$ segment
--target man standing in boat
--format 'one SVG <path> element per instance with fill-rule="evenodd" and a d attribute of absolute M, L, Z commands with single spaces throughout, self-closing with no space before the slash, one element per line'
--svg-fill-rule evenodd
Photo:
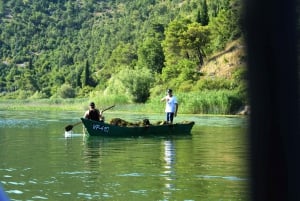
<path fill-rule="evenodd" d="M 162 101 L 166 101 L 166 105 L 165 109 L 166 115 L 166 119 L 167 123 L 168 123 L 172 124 L 173 122 L 174 117 L 178 116 L 177 115 L 178 107 L 178 103 L 176 98 L 172 93 L 172 89 L 168 89 L 167 91 L 167 95 L 160 100 Z"/>
<path fill-rule="evenodd" d="M 93 102 L 91 102 L 89 106 L 90 107 L 89 110 L 86 111 L 84 115 L 84 118 L 90 119 L 96 121 L 102 121 L 102 122 L 104 121 L 104 117 L 102 115 L 102 111 L 99 111 L 99 110 L 95 108 L 95 103 Z"/>

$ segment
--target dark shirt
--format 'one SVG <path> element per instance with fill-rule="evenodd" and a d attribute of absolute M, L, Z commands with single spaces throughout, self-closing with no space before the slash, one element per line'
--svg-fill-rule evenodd
<path fill-rule="evenodd" d="M 100 113 L 98 109 L 90 109 L 89 112 L 88 119 L 90 119 L 96 121 L 100 121 Z"/>

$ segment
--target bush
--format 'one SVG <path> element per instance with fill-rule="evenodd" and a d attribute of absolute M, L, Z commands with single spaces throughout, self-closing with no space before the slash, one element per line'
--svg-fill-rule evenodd
<path fill-rule="evenodd" d="M 29 98 L 32 94 L 32 92 L 30 91 L 21 90 L 17 91 L 18 94 L 17 99 L 25 99 Z"/>
<path fill-rule="evenodd" d="M 68 84 L 63 84 L 59 90 L 59 94 L 61 98 L 75 98 L 75 90 Z"/>
<path fill-rule="evenodd" d="M 28 98 L 33 99 L 40 99 L 47 98 L 47 95 L 42 92 L 36 91 L 33 95 Z"/>
<path fill-rule="evenodd" d="M 131 69 L 125 68 L 127 69 L 123 69 L 116 75 L 111 79 L 107 88 L 106 91 L 110 91 L 113 94 L 123 94 L 129 97 L 133 102 L 138 103 L 142 103 L 146 102 L 150 95 L 150 89 L 154 80 L 153 76 L 150 71 L 150 70 L 145 68 L 137 69 Z"/>
<path fill-rule="evenodd" d="M 229 80 L 222 78 L 206 78 L 204 79 L 200 79 L 196 84 L 194 88 L 194 89 L 199 90 L 230 90 L 234 88 L 234 87 L 231 80 Z"/>

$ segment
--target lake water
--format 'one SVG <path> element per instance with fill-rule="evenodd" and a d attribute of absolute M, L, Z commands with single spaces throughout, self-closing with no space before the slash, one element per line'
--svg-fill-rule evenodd
<path fill-rule="evenodd" d="M 0 181 L 3 188 L 11 200 L 49 200 L 53 201 L 80 200 L 141 200 L 145 201 L 164 200 L 179 200 L 190 201 L 203 200 L 208 201 L 243 200 L 249 200 L 249 180 L 247 164 L 249 158 L 247 136 L 247 117 L 229 117 L 181 115 L 174 119 L 176 123 L 182 120 L 196 121 L 191 136 L 140 138 L 112 138 L 90 137 L 83 135 L 82 124 L 74 127 L 72 136 L 65 136 L 64 126 L 76 123 L 83 114 L 79 112 L 70 112 L 0 111 Z M 152 121 L 164 119 L 164 114 L 147 115 L 116 113 L 106 112 L 106 119 L 117 117 L 132 121 L 148 118 Z"/>

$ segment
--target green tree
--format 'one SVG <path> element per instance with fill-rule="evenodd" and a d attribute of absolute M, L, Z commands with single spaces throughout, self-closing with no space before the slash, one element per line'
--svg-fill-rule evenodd
<path fill-rule="evenodd" d="M 10 70 L 5 78 L 6 81 L 7 91 L 11 92 L 12 91 L 17 91 L 15 90 L 19 89 L 19 86 L 18 81 L 20 80 L 21 76 L 21 72 L 16 66 L 12 66 Z"/>
<path fill-rule="evenodd" d="M 4 4 L 3 0 L 0 0 L 0 15 L 1 17 L 4 13 Z"/>
<path fill-rule="evenodd" d="M 132 44 L 120 42 L 117 47 L 113 50 L 111 55 L 106 64 L 105 67 L 111 70 L 113 73 L 120 70 L 119 66 L 127 66 L 134 67 L 136 63 L 137 59 L 137 55 L 135 49 Z"/>
<path fill-rule="evenodd" d="M 207 5 L 206 0 L 202 0 L 201 3 L 201 5 L 200 10 L 198 16 L 200 16 L 196 19 L 198 19 L 197 22 L 201 24 L 203 26 L 207 26 L 209 22 L 208 9 Z"/>
<path fill-rule="evenodd" d="M 187 55 L 182 55 L 182 48 L 180 44 L 180 39 L 183 33 L 187 30 L 187 26 L 190 22 L 190 20 L 184 19 L 176 19 L 170 23 L 165 31 L 165 39 L 162 43 L 163 48 L 165 55 L 165 66 L 170 66 L 176 64 L 178 60 L 183 59 L 181 58 L 186 58 Z"/>
<path fill-rule="evenodd" d="M 152 74 L 150 70 L 146 68 L 140 69 L 139 69 L 122 68 L 122 70 L 111 78 L 109 85 L 107 89 L 109 91 L 112 93 L 119 94 L 125 94 L 130 97 L 133 102 L 142 103 L 146 102 L 150 95 L 150 88 L 151 88 L 154 81 L 153 75 Z"/>
<path fill-rule="evenodd" d="M 201 13 L 199 9 L 197 12 L 196 21 L 197 23 L 201 23 Z"/>
<path fill-rule="evenodd" d="M 173 87 L 174 88 L 179 88 L 182 83 L 189 80 L 193 81 L 197 81 L 198 77 L 196 66 L 197 68 L 197 66 L 196 62 L 187 59 L 183 59 L 178 62 L 178 63 L 171 66 L 168 66 L 163 69 L 162 74 L 161 76 L 163 81 L 168 85 Z"/>
<path fill-rule="evenodd" d="M 212 19 L 210 24 L 209 25 L 211 32 L 212 36 L 211 37 L 213 38 L 212 43 L 213 48 L 218 49 L 216 50 L 223 48 L 227 42 L 228 42 L 237 38 L 241 36 L 241 29 L 239 21 L 240 10 L 237 6 L 237 8 L 229 10 L 224 10 L 224 9 L 219 12 L 217 17 Z"/>
<path fill-rule="evenodd" d="M 164 55 L 160 41 L 159 42 L 156 38 L 150 37 L 149 37 L 145 39 L 145 40 L 142 44 L 142 45 L 138 50 L 138 65 L 140 66 L 144 66 L 151 70 L 152 72 L 161 73 L 162 69 L 164 66 Z"/>
<path fill-rule="evenodd" d="M 19 89 L 26 91 L 30 91 L 34 92 L 39 90 L 34 74 L 32 70 L 26 69 L 22 74 L 20 78 L 17 82 L 19 86 Z"/>
<path fill-rule="evenodd" d="M 200 66 L 204 64 L 205 51 L 206 45 L 209 44 L 210 40 L 209 39 L 210 35 L 209 28 L 206 26 L 201 26 L 201 24 L 194 22 L 196 23 L 189 24 L 187 30 L 182 33 L 182 36 L 180 36 L 179 44 L 182 46 L 183 51 L 185 51 L 188 56 L 189 59 L 194 60 L 196 57 Z"/>
<path fill-rule="evenodd" d="M 61 98 L 74 98 L 75 96 L 75 90 L 68 84 L 63 84 L 59 89 L 59 94 Z"/>
<path fill-rule="evenodd" d="M 82 86 L 80 87 L 84 88 L 86 86 L 90 86 L 95 87 L 96 85 L 96 84 L 91 74 L 90 69 L 90 65 L 88 60 L 86 60 L 85 66 L 83 72 L 82 71 L 81 82 Z"/>

